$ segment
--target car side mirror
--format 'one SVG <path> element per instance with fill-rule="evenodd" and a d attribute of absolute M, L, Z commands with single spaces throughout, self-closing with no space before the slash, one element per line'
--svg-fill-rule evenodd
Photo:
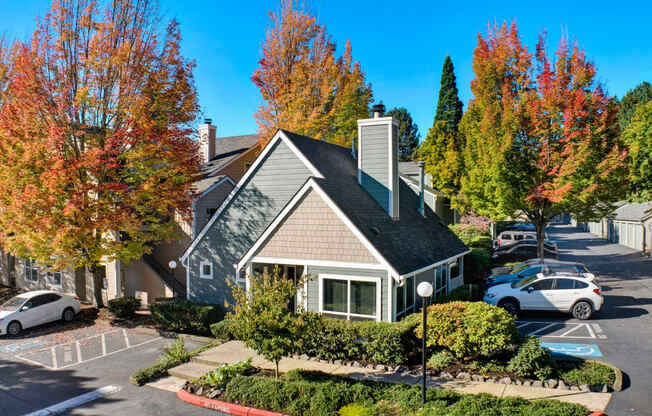
<path fill-rule="evenodd" d="M 24 312 L 30 309 L 29 306 L 24 306 L 19 310 L 22 312 Z"/>

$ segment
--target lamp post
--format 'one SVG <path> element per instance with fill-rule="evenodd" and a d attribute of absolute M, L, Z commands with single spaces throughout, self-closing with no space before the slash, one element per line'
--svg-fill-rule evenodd
<path fill-rule="evenodd" d="M 432 295 L 433 291 L 433 286 L 428 282 L 421 282 L 417 287 L 417 294 L 422 298 L 423 322 L 422 345 L 422 403 L 425 404 L 426 398 L 426 328 L 427 324 L 426 303 L 426 299 Z"/>

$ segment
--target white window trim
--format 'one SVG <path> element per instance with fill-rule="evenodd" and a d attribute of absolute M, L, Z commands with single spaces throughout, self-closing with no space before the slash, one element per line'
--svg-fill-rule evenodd
<path fill-rule="evenodd" d="M 47 285 L 53 287 L 58 288 L 62 288 L 63 278 L 63 273 L 60 271 L 57 271 L 53 272 L 46 272 L 45 276 Z M 60 276 L 59 280 L 59 284 L 53 283 L 50 276 L 54 276 L 55 273 L 58 273 Z"/>
<path fill-rule="evenodd" d="M 416 275 L 412 275 L 404 278 L 402 284 L 394 286 L 394 302 L 396 303 L 395 307 L 394 322 L 400 314 L 403 318 L 409 314 L 407 313 L 413 313 L 416 309 L 417 302 L 416 283 Z M 407 279 L 413 279 L 413 301 L 412 305 L 408 306 L 407 303 Z M 397 303 L 398 297 L 397 292 L 399 287 L 403 287 L 404 309 L 402 310 L 397 310 Z"/>
<path fill-rule="evenodd" d="M 35 261 L 30 259 L 25 259 L 24 263 L 25 267 L 25 281 L 30 284 L 34 284 L 39 282 L 39 278 L 41 277 L 41 271 L 39 267 L 35 266 Z M 32 274 L 32 270 L 33 270 L 36 269 L 37 271 L 37 277 L 35 280 L 31 278 Z M 28 262 L 30 266 L 28 267 L 27 264 Z M 29 268 L 29 273 L 26 272 Z M 29 274 L 30 278 L 27 277 Z"/>
<path fill-rule="evenodd" d="M 382 310 L 381 305 L 382 279 L 379 277 L 355 276 L 332 274 L 318 274 L 319 307 L 319 313 L 322 313 L 344 316 L 350 321 L 350 317 L 375 318 L 377 322 L 382 320 L 381 312 Z M 350 285 L 351 281 L 368 282 L 372 282 L 376 283 L 376 312 L 375 316 L 369 315 L 355 314 L 350 312 Z M 347 313 L 324 310 L 324 297 L 323 282 L 325 279 L 338 280 L 342 280 L 347 281 Z"/>
<path fill-rule="evenodd" d="M 209 261 L 204 260 L 200 262 L 200 278 L 205 279 L 213 279 L 214 275 L 214 270 L 213 263 Z M 210 274 L 204 274 L 204 266 L 206 265 L 210 266 Z"/>

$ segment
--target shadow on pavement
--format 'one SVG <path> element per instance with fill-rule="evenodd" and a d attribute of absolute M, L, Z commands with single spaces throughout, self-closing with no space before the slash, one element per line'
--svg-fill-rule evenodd
<path fill-rule="evenodd" d="M 67 370 L 49 371 L 42 367 L 27 363 L 4 360 L 0 360 L 0 415 L 6 416 L 21 415 L 39 410 L 72 398 L 96 389 L 99 386 L 91 386 L 91 382 L 96 381 L 95 377 L 83 377 L 75 375 L 74 371 Z M 83 408 L 90 409 L 99 404 L 120 401 L 109 396 L 82 405 Z"/>

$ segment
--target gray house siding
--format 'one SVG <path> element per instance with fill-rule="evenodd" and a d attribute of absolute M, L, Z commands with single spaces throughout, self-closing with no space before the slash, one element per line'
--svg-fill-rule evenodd
<path fill-rule="evenodd" d="M 226 282 L 227 277 L 233 281 L 235 272 L 234 266 L 257 239 L 268 225 L 304 183 L 311 174 L 308 169 L 289 148 L 283 141 L 278 141 L 253 173 L 222 212 L 188 257 L 189 277 L 188 298 L 194 301 L 219 304 L 231 299 L 231 291 Z M 207 260 L 213 264 L 213 279 L 200 278 L 200 262 Z"/>
<path fill-rule="evenodd" d="M 360 143 L 361 149 L 361 184 L 388 213 L 390 201 L 389 194 L 389 188 L 390 184 L 388 160 L 389 156 L 388 141 L 388 128 L 386 124 L 379 126 L 362 126 Z"/>
<path fill-rule="evenodd" d="M 197 236 L 198 234 L 210 220 L 211 216 L 208 210 L 217 210 L 228 196 L 234 187 L 229 181 L 225 181 L 202 197 L 197 200 L 194 205 L 195 212 L 194 213 L 194 223 L 193 238 Z"/>
<path fill-rule="evenodd" d="M 308 266 L 306 273 L 312 277 L 307 284 L 307 311 L 319 312 L 319 285 L 318 278 L 319 274 L 333 274 L 351 276 L 377 277 L 381 278 L 381 321 L 390 321 L 387 314 L 388 294 L 387 282 L 388 276 L 387 271 L 383 270 L 375 270 L 351 268 L 328 267 L 318 266 Z"/>
<path fill-rule="evenodd" d="M 392 168 L 393 172 L 391 188 L 394 193 L 392 200 L 392 211 L 395 218 L 400 215 L 399 210 L 400 201 L 399 188 L 399 180 L 398 153 L 398 127 L 392 124 L 392 147 L 395 151 L 392 152 Z"/>

